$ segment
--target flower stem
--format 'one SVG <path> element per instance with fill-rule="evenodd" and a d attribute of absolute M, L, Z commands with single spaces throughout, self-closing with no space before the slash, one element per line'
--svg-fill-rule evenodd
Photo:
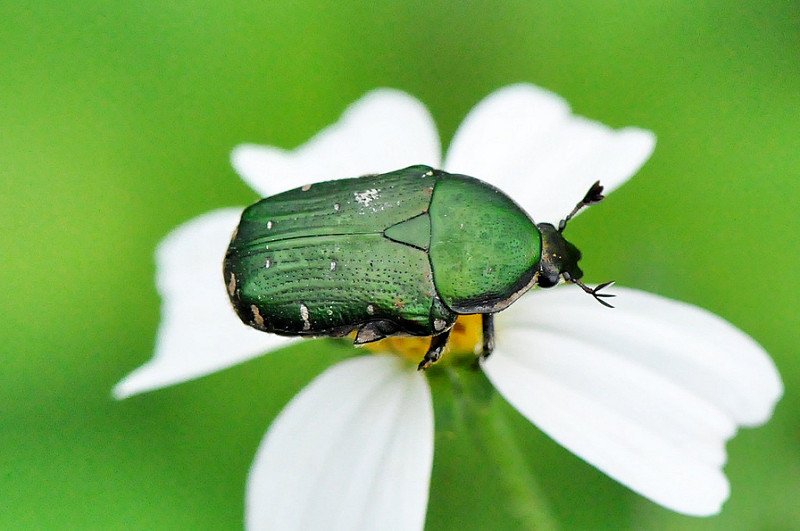
<path fill-rule="evenodd" d="M 502 402 L 498 394 L 492 390 L 487 396 L 485 376 L 479 371 L 465 376 L 462 370 L 458 375 L 451 374 L 451 380 L 457 386 L 456 395 L 461 411 L 462 419 L 484 455 L 494 460 L 507 497 L 508 509 L 525 529 L 541 531 L 550 531 L 558 529 L 558 525 L 547 500 L 520 448 L 507 422 Z"/>

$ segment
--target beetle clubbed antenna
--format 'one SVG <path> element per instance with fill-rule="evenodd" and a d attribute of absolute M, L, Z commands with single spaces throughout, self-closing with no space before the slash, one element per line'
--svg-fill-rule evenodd
<path fill-rule="evenodd" d="M 591 288 L 578 279 L 568 278 L 569 281 L 577 285 L 583 289 L 583 291 L 593 296 L 601 304 L 609 308 L 614 308 L 614 306 L 602 299 L 607 298 L 615 297 L 615 294 L 603 293 L 598 292 L 614 284 L 614 281 L 605 282 L 593 288 Z"/>
<path fill-rule="evenodd" d="M 587 192 L 584 197 L 564 219 L 560 221 L 558 228 L 558 232 L 562 232 L 566 227 L 568 221 L 573 217 L 582 209 L 591 205 L 598 203 L 603 200 L 605 196 L 602 193 L 604 188 L 600 183 L 600 181 L 596 181 Z"/>

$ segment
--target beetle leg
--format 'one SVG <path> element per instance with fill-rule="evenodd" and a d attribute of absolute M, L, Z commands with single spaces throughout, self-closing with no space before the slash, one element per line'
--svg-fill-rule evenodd
<path fill-rule="evenodd" d="M 422 370 L 426 369 L 439 360 L 450 336 L 451 329 L 448 330 L 438 335 L 432 336 L 430 345 L 428 350 L 421 361 L 418 366 L 418 370 Z"/>
<path fill-rule="evenodd" d="M 392 335 L 397 331 L 397 327 L 389 321 L 383 320 L 371 321 L 359 327 L 356 338 L 354 340 L 354 344 L 357 345 L 378 341 L 388 336 Z"/>
<path fill-rule="evenodd" d="M 584 284 L 581 280 L 573 278 L 567 273 L 564 273 L 564 279 L 579 286 L 585 292 L 593 296 L 601 304 L 609 308 L 614 308 L 614 306 L 602 299 L 607 298 L 615 297 L 615 294 L 603 293 L 597 293 L 601 290 L 614 284 L 614 281 L 610 281 L 599 285 L 594 288 L 591 288 Z"/>
<path fill-rule="evenodd" d="M 481 357 L 485 359 L 493 352 L 495 344 L 494 317 L 494 314 L 488 313 L 486 314 L 482 314 L 482 338 L 483 346 L 481 354 Z"/>

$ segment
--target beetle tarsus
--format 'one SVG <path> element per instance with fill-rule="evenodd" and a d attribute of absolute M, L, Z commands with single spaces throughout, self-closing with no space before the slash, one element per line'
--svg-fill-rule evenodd
<path fill-rule="evenodd" d="M 598 292 L 614 284 L 614 281 L 609 281 L 596 286 L 595 288 L 591 288 L 579 280 L 571 278 L 567 278 L 567 280 L 577 285 L 583 289 L 583 291 L 593 296 L 601 304 L 609 308 L 614 308 L 614 306 L 602 299 L 607 298 L 615 297 L 615 294 L 603 293 Z"/>
<path fill-rule="evenodd" d="M 450 329 L 441 334 L 432 336 L 429 348 L 422 360 L 418 365 L 417 370 L 424 370 L 428 368 L 439 360 L 445 348 L 450 335 Z"/>
<path fill-rule="evenodd" d="M 482 348 L 481 357 L 485 359 L 493 352 L 495 344 L 494 321 L 494 314 L 482 314 Z"/>

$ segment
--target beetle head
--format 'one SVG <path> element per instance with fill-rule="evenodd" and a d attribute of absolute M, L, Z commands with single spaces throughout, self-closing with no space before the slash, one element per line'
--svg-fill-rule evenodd
<path fill-rule="evenodd" d="M 567 241 L 556 227 L 548 223 L 538 223 L 538 227 L 542 236 L 542 253 L 539 268 L 537 284 L 545 288 L 555 286 L 560 280 L 562 276 L 567 280 L 573 281 L 581 279 L 584 272 L 577 266 L 582 254 L 574 245 Z"/>
<path fill-rule="evenodd" d="M 536 283 L 541 287 L 551 287 L 556 285 L 561 278 L 577 285 L 585 292 L 591 295 L 599 302 L 605 306 L 614 307 L 603 299 L 615 296 L 611 294 L 598 292 L 614 283 L 606 282 L 591 289 L 580 280 L 584 274 L 577 264 L 581 257 L 580 251 L 563 237 L 563 232 L 569 220 L 580 210 L 590 205 L 598 203 L 604 198 L 602 194 L 603 188 L 599 182 L 594 183 L 583 199 L 578 203 L 570 214 L 560 222 L 558 229 L 550 223 L 541 223 L 537 225 L 541 233 L 542 239 L 542 253 Z"/>
<path fill-rule="evenodd" d="M 563 233 L 568 223 L 580 210 L 603 200 L 603 186 L 597 180 L 587 192 L 584 197 L 563 220 L 559 222 L 558 228 L 548 223 L 541 223 L 537 225 L 542 235 L 542 254 L 539 269 L 538 285 L 542 287 L 551 287 L 556 285 L 562 277 L 566 280 L 577 284 L 586 290 L 580 279 L 584 274 L 577 264 L 581 257 L 580 251 L 563 237 Z"/>

